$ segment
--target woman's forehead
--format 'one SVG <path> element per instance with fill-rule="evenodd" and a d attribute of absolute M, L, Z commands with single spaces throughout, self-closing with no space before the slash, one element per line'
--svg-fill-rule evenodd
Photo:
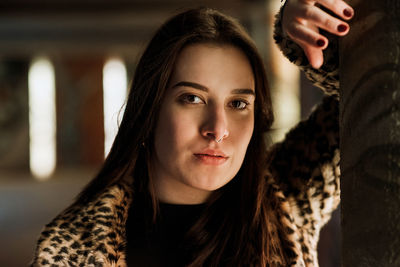
<path fill-rule="evenodd" d="M 194 82 L 208 87 L 221 86 L 229 86 L 237 88 L 250 88 L 254 89 L 254 75 L 249 61 L 244 53 L 239 49 L 232 45 L 206 44 L 193 44 L 186 47 L 182 50 L 177 59 L 170 81 L 170 85 L 183 81 Z"/>

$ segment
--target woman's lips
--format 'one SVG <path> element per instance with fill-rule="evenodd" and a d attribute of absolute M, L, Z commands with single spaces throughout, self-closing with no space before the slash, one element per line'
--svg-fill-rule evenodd
<path fill-rule="evenodd" d="M 215 156 L 204 154 L 195 154 L 195 157 L 203 163 L 209 165 L 220 165 L 227 161 L 228 158 L 225 157 Z"/>
<path fill-rule="evenodd" d="M 195 153 L 194 156 L 204 164 L 209 165 L 220 165 L 226 162 L 229 157 L 227 157 L 222 151 L 207 149 L 199 153 Z"/>

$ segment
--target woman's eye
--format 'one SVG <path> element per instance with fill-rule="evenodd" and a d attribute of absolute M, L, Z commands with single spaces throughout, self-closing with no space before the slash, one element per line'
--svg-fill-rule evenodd
<path fill-rule="evenodd" d="M 180 97 L 180 100 L 184 103 L 195 104 L 199 104 L 203 103 L 203 100 L 199 97 L 195 95 L 187 94 L 188 95 L 184 95 Z"/>
<path fill-rule="evenodd" d="M 232 108 L 242 110 L 242 109 L 246 109 L 246 108 L 248 104 L 248 102 L 241 100 L 234 100 L 236 101 L 232 101 L 230 105 L 231 105 Z"/>

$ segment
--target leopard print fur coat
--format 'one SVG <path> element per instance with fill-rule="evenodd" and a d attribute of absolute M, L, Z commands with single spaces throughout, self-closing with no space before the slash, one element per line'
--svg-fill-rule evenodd
<path fill-rule="evenodd" d="M 281 223 L 287 228 L 286 244 L 285 251 L 290 251 L 288 261 L 291 267 L 318 267 L 317 244 L 321 227 L 329 220 L 332 212 L 338 206 L 340 199 L 339 171 L 338 104 L 338 78 L 336 49 L 328 49 L 325 53 L 326 64 L 317 71 L 310 67 L 301 49 L 293 42 L 282 34 L 279 13 L 275 25 L 275 40 L 282 51 L 290 60 L 300 67 L 313 82 L 324 89 L 327 94 L 322 103 L 315 109 L 307 120 L 301 122 L 287 134 L 283 141 L 272 146 L 268 152 L 268 183 L 275 189 L 275 193 L 280 201 L 278 213 Z M 133 196 L 132 188 L 127 182 L 121 182 L 108 188 L 95 200 L 84 206 L 73 206 L 63 212 L 45 227 L 39 239 L 31 267 L 49 266 L 126 267 L 124 250 L 126 241 L 125 227 L 129 209 Z M 332 39 L 331 44 L 335 45 Z"/>

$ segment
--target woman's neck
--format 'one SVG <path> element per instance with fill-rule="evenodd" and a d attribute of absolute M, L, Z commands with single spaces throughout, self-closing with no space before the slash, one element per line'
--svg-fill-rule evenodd
<path fill-rule="evenodd" d="M 178 181 L 174 179 L 166 179 L 168 178 L 159 179 L 155 178 L 154 181 L 154 185 L 155 193 L 160 202 L 171 204 L 184 204 L 182 205 L 200 204 L 205 203 L 208 198 L 212 192 L 208 191 L 194 188 Z"/>

